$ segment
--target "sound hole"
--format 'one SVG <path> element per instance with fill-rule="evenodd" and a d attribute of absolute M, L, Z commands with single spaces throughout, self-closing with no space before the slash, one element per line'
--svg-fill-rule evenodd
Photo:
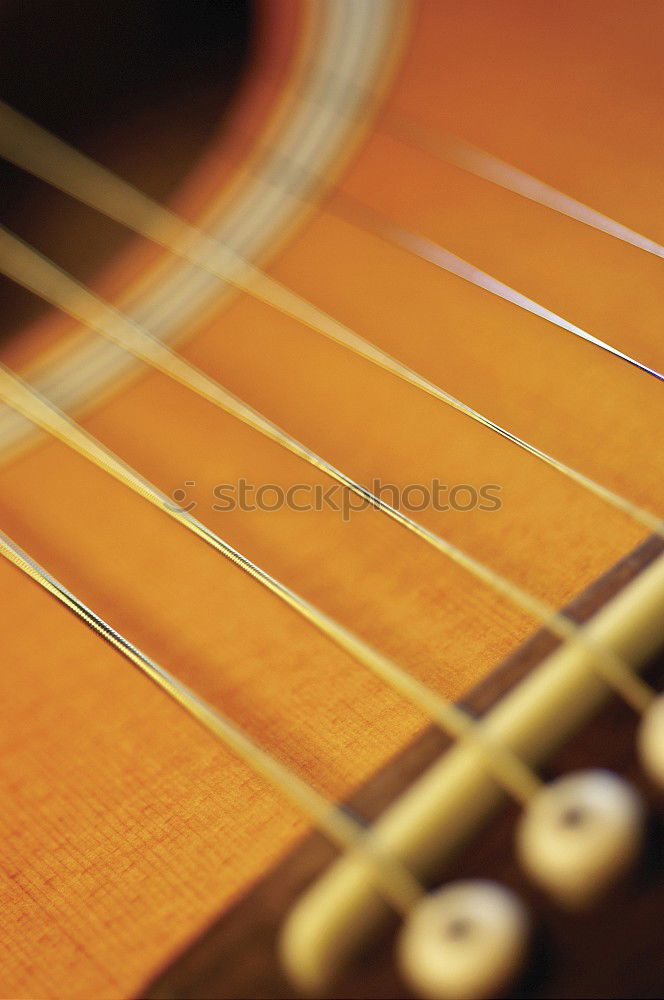
<path fill-rule="evenodd" d="M 75 144 L 158 199 L 166 199 L 188 173 L 217 129 L 251 59 L 253 8 L 251 0 L 71 0 L 57 5 L 47 0 L 0 0 L 0 97 L 47 128 Z M 122 229 L 0 161 L 0 220 L 83 281 L 89 279 L 130 237 Z M 40 313 L 44 306 L 6 280 L 0 278 L 1 340 L 10 336 Z"/>

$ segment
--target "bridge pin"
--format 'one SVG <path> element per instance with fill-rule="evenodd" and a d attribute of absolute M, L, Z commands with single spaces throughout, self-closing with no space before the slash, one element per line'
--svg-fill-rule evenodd
<path fill-rule="evenodd" d="M 640 846 L 644 816 L 640 798 L 629 783 L 614 773 L 603 770 L 585 770 L 563 776 L 543 788 L 532 800 L 524 812 L 517 830 L 517 851 L 523 866 L 533 879 L 562 904 L 571 908 L 582 908 L 593 903 L 598 896 L 627 869 L 634 859 Z"/>
<path fill-rule="evenodd" d="M 524 906 L 512 892 L 494 882 L 478 880 L 453 883 L 429 895 L 414 907 L 406 921 L 399 940 L 398 956 L 402 974 L 416 994 L 429 1000 L 483 1000 L 501 994 L 518 973 L 525 956 L 528 938 L 528 919 Z"/>
<path fill-rule="evenodd" d="M 664 787 L 664 695 L 659 695 L 645 711 L 639 729 L 637 739 L 638 748 L 641 760 L 645 769 L 651 778 L 659 785 Z"/>

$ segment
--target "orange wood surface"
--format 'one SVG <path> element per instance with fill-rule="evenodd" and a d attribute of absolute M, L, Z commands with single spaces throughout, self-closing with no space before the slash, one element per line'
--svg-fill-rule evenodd
<path fill-rule="evenodd" d="M 0 996 L 125 997 L 307 830 L 307 821 L 220 747 L 135 671 L 9 565 L 0 563 L 3 669 L 0 674 Z M 331 796 L 345 795 L 424 726 L 422 717 L 234 567 L 61 445 L 44 441 L 0 468 L 2 527 L 100 614 Z M 502 440 L 243 294 L 227 301 L 185 343 L 186 355 L 307 444 L 363 482 L 499 484 L 500 512 L 421 512 L 423 522 L 553 604 L 562 604 L 640 541 L 642 529 Z M 658 55 L 664 24 L 664 7 L 657 3 L 430 2 L 418 6 L 387 104 L 462 135 L 664 242 L 664 204 L 659 191 L 664 155 L 658 123 L 664 103 L 664 68 Z M 163 377 L 148 372 L 85 418 L 86 426 L 169 494 L 185 487 L 197 516 L 250 557 L 445 694 L 456 697 L 526 636 L 535 624 L 422 543 L 373 512 L 250 512 L 215 512 L 213 487 L 242 477 L 256 484 L 325 483 L 324 477 Z M 539 446 L 656 512 L 663 510 L 662 384 L 340 219 L 332 193 L 271 260 L 270 272 L 430 378 Z M 389 135 L 379 121 L 342 176 L 340 187 L 403 225 L 436 240 L 627 352 L 664 368 L 662 262 L 453 169 Z M 296 17 L 279 33 L 276 6 L 268 3 L 270 34 L 237 109 L 252 107 L 256 134 L 283 88 L 284 67 L 295 61 Z M 193 217 L 229 175 L 223 147 L 211 150 L 180 202 Z M 23 365 L 70 328 L 51 319 L 4 352 L 8 364 Z M 152 258 L 139 243 L 97 287 L 118 290 Z"/>

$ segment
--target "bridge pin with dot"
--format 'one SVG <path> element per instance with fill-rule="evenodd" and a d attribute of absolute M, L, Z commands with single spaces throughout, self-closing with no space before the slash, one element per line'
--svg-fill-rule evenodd
<path fill-rule="evenodd" d="M 496 883 L 482 880 L 456 882 L 428 895 L 413 908 L 403 927 L 398 944 L 398 959 L 403 976 L 418 996 L 432 1000 L 484 1000 L 501 994 L 517 976 L 525 958 L 529 934 L 529 920 L 524 906 L 512 892 Z"/>
<path fill-rule="evenodd" d="M 524 868 L 535 882 L 546 890 L 560 903 L 569 908 L 583 908 L 590 905 L 629 868 L 638 853 L 643 833 L 644 811 L 638 794 L 629 783 L 614 773 L 604 770 L 583 770 L 566 775 L 550 783 L 535 795 L 524 811 L 517 829 L 517 852 Z"/>

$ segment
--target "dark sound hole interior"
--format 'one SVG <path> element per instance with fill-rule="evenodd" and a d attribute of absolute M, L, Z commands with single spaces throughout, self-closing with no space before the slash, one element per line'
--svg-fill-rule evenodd
<path fill-rule="evenodd" d="M 55 4 L 50 0 L 0 0 L 0 98 L 82 149 L 157 198 L 166 199 L 188 173 L 218 128 L 251 58 L 253 12 L 251 0 L 68 0 Z M 89 279 L 130 237 L 125 231 L 0 160 L 0 221 L 82 280 Z M 46 307 L 12 283 L 0 277 L 1 340 L 8 338 Z"/>

